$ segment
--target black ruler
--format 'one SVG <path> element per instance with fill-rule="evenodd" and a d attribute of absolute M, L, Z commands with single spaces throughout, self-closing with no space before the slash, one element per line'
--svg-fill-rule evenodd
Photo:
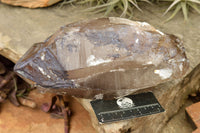
<path fill-rule="evenodd" d="M 99 122 L 100 123 L 104 123 L 118 121 L 123 120 L 130 119 L 143 116 L 150 115 L 163 112 L 165 111 L 155 97 L 152 92 L 148 92 L 146 93 L 142 93 L 134 95 L 130 95 L 119 99 L 111 100 L 98 100 L 92 101 L 90 102 L 96 115 Z"/>

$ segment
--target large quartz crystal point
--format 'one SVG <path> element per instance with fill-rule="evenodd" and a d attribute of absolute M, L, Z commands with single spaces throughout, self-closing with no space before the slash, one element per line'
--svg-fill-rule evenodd
<path fill-rule="evenodd" d="M 63 27 L 44 42 L 33 45 L 31 49 L 19 60 L 14 69 L 22 77 L 35 82 L 35 84 L 48 91 L 61 94 L 72 95 L 78 97 L 88 98 L 117 97 L 130 94 L 138 90 L 148 88 L 173 79 L 181 78 L 189 67 L 189 62 L 187 58 L 181 41 L 173 35 L 164 34 L 147 23 L 143 22 L 132 21 L 121 18 L 109 17 L 111 18 L 102 18 L 69 24 Z"/>

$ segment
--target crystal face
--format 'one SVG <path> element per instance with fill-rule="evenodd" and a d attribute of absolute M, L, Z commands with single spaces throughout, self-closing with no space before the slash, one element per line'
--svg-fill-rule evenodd
<path fill-rule="evenodd" d="M 72 95 L 77 97 L 90 98 L 118 97 L 130 94 L 138 90 L 148 88 L 170 80 L 183 77 L 189 67 L 189 62 L 185 54 L 185 51 L 181 41 L 174 35 L 165 34 L 144 22 L 131 21 L 126 19 L 111 17 L 109 18 L 102 18 L 74 23 L 64 26 L 44 42 L 36 44 L 19 60 L 14 69 L 21 77 L 26 78 L 35 82 L 39 86 L 45 90 L 60 94 Z"/>

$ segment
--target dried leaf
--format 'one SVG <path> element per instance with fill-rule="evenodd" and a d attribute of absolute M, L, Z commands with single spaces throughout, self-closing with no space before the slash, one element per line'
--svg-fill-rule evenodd
<path fill-rule="evenodd" d="M 65 133 L 68 133 L 69 131 L 70 126 L 69 125 L 70 122 L 68 121 L 71 119 L 69 119 L 71 112 L 69 109 L 69 107 L 64 106 L 66 105 L 64 101 L 63 96 L 59 96 L 61 95 L 57 96 L 59 97 L 59 99 L 61 106 L 64 119 L 64 124 L 65 130 L 64 128 Z"/>
<path fill-rule="evenodd" d="M 63 119 L 64 117 L 62 112 L 56 113 L 52 112 L 51 115 L 52 118 L 57 119 Z"/>
<path fill-rule="evenodd" d="M 4 101 L 5 101 L 6 97 L 7 99 L 7 94 L 5 93 L 6 92 L 0 91 L 0 103 Z"/>
<path fill-rule="evenodd" d="M 57 100 L 57 97 L 55 96 L 53 97 L 52 98 L 52 99 L 50 103 L 45 103 L 41 106 L 41 110 L 45 112 L 51 112 L 53 108 L 53 107 L 55 104 Z"/>
<path fill-rule="evenodd" d="M 24 99 L 26 98 L 19 97 L 18 99 L 21 104 L 28 107 L 32 108 L 36 108 L 36 106 L 37 106 L 35 102 L 29 99 Z"/>
<path fill-rule="evenodd" d="M 0 74 L 4 74 L 6 71 L 6 69 L 4 65 L 2 65 L 4 64 L 0 62 Z"/>
<path fill-rule="evenodd" d="M 52 115 L 50 116 L 57 119 L 62 118 L 64 118 L 64 120 L 65 126 L 64 124 L 65 129 L 65 133 L 68 133 L 69 131 L 69 118 L 71 114 L 71 110 L 70 112 L 69 107 L 66 106 L 68 106 L 68 102 L 65 102 L 63 98 L 63 96 L 59 96 L 61 95 L 52 97 L 52 99 L 51 103 L 47 104 L 49 103 L 44 103 L 41 108 L 44 112 L 48 112 Z M 59 100 L 59 105 L 56 105 L 56 101 Z"/>
<path fill-rule="evenodd" d="M 14 77 L 15 73 L 13 72 L 9 72 L 0 83 L 0 89 L 3 87 Z"/>
<path fill-rule="evenodd" d="M 193 93 L 196 95 L 191 95 L 190 93 L 189 97 L 192 101 L 193 102 L 195 103 L 200 101 L 200 92 L 196 93 Z"/>
<path fill-rule="evenodd" d="M 22 89 L 17 91 L 17 97 L 23 96 L 25 93 L 27 89 L 25 88 Z"/>
<path fill-rule="evenodd" d="M 12 103 L 16 106 L 20 106 L 20 102 L 19 104 L 18 100 L 16 96 L 17 88 L 17 84 L 15 79 L 13 80 L 14 82 L 15 87 L 9 95 L 8 97 L 11 103 Z"/>
<path fill-rule="evenodd" d="M 50 109 L 50 105 L 47 103 L 43 103 L 41 107 L 41 110 L 45 112 L 48 112 Z"/>

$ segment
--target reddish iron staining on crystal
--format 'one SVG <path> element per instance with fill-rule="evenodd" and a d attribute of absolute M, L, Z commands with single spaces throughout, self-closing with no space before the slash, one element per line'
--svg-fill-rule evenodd
<path fill-rule="evenodd" d="M 19 60 L 15 67 L 16 72 L 23 77 L 33 81 L 39 86 L 45 90 L 56 93 L 60 93 L 68 95 L 72 95 L 78 97 L 91 98 L 98 97 L 116 97 L 130 94 L 138 90 L 148 88 L 173 79 L 181 78 L 186 72 L 189 66 L 189 62 L 185 54 L 184 48 L 181 41 L 176 37 L 172 35 L 164 34 L 150 25 L 144 22 L 138 22 L 120 18 L 110 17 L 112 18 L 103 18 L 69 24 L 63 27 L 44 42 L 36 44 Z"/>

